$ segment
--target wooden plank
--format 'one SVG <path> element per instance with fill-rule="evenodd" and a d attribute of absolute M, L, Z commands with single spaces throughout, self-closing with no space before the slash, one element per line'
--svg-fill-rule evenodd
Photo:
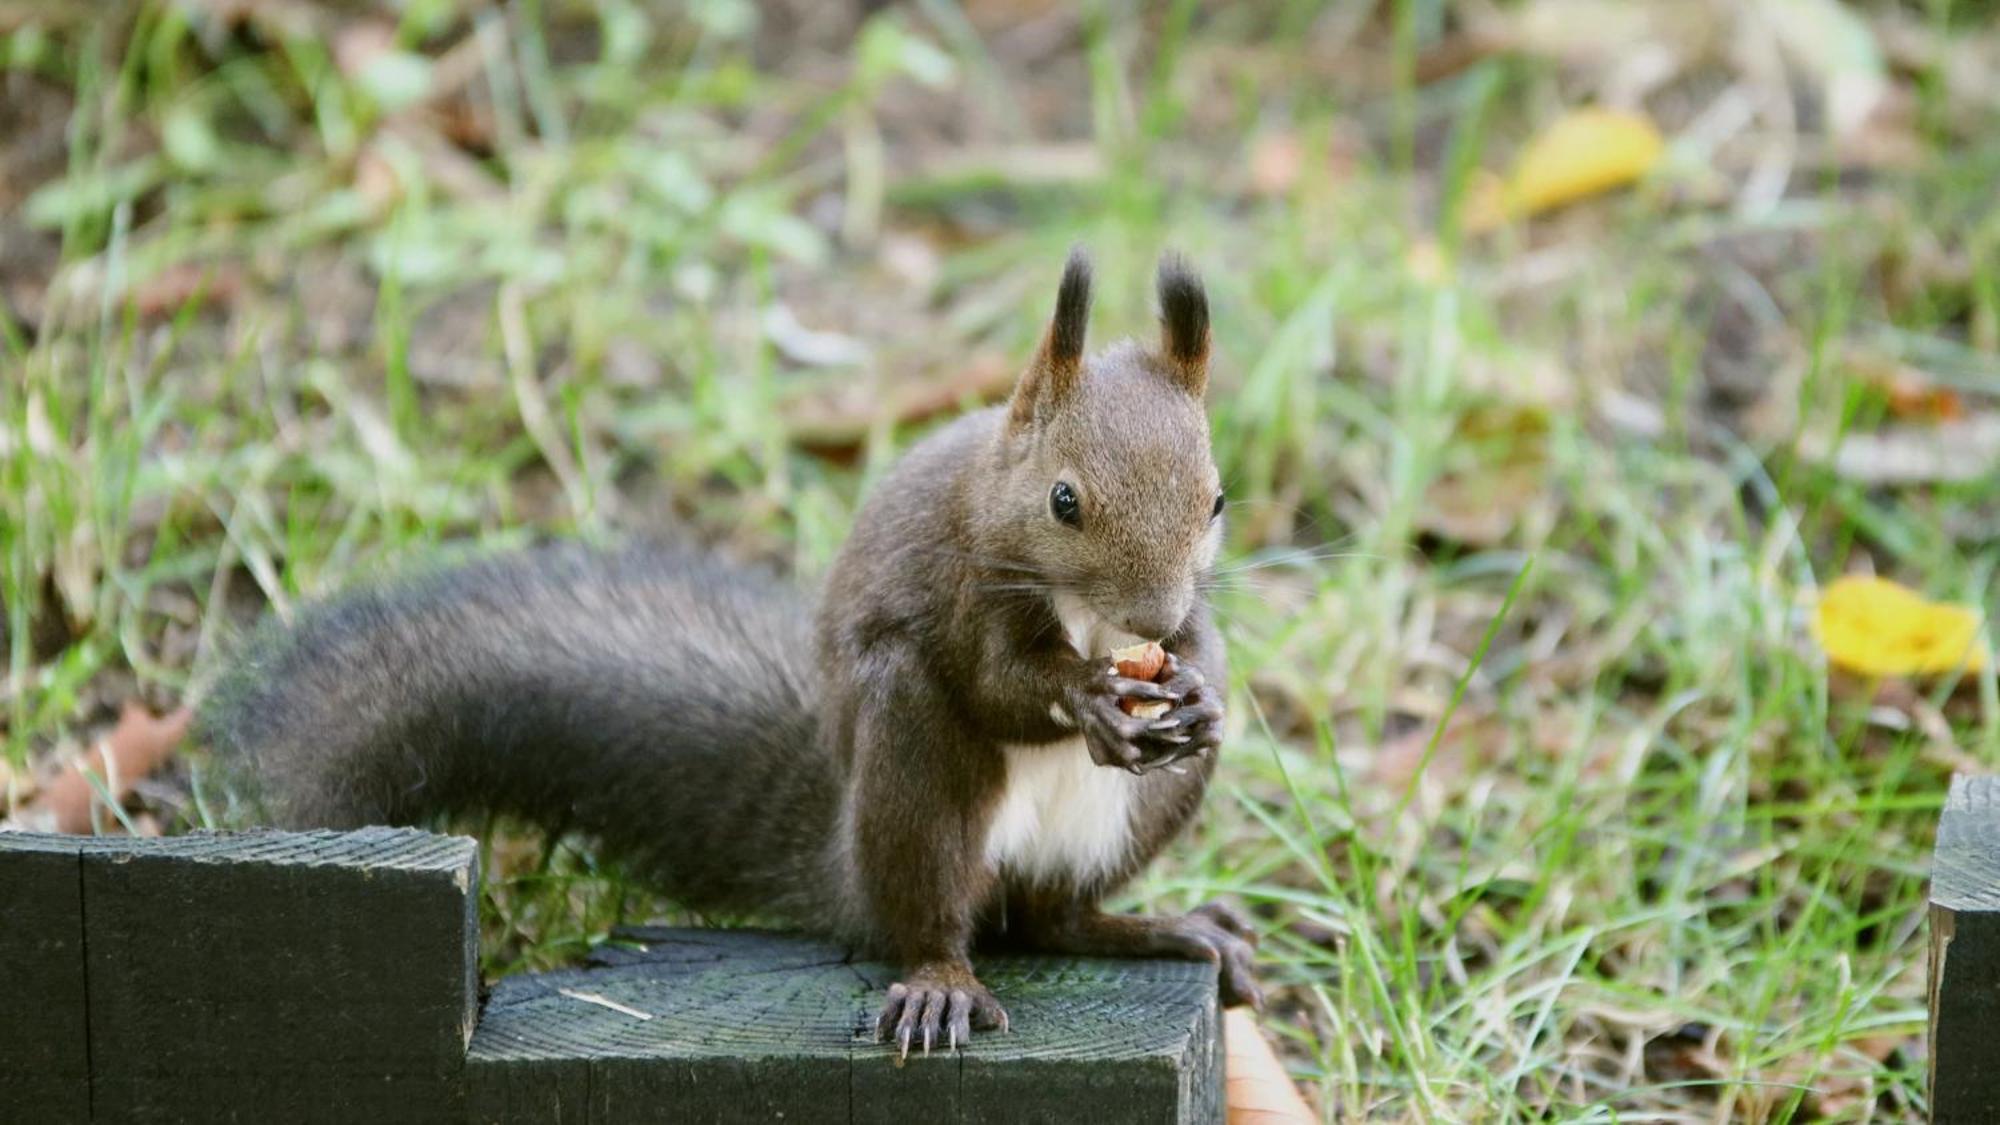
<path fill-rule="evenodd" d="M 494 988 L 467 1058 L 468 1099 L 474 1121 L 605 1122 L 823 1120 L 834 1103 L 846 1116 L 848 1012 L 833 1001 L 847 990 L 837 979 L 851 976 L 839 951 L 811 939 L 753 931 L 669 931 L 676 939 L 639 950 L 607 952 L 600 967 L 505 979 Z M 576 1090 L 587 1091 L 588 1107 L 580 1116 L 569 1111 Z M 538 1116 L 504 1117 L 523 1107 L 536 1108 Z"/>
<path fill-rule="evenodd" d="M 477 855 L 473 841 L 393 828 L 355 832 L 197 834 L 153 840 L 95 840 L 77 845 L 86 1001 L 74 1008 L 88 1024 L 89 1098 L 99 1119 L 166 1121 L 209 1119 L 225 1111 L 241 1120 L 431 1122 L 460 1114 L 462 1057 L 477 1009 Z"/>
<path fill-rule="evenodd" d="M 1004 1052 L 969 1052 L 964 1060 L 960 1096 L 963 1121 L 1177 1121 L 1221 1119 L 1220 1048 L 1215 969 L 1206 963 L 1020 958 L 1001 963 L 986 979 L 1006 1000 L 1020 1034 L 1007 1037 Z"/>
<path fill-rule="evenodd" d="M 90 1121 L 89 1056 L 81 863 L 84 843 L 76 837 L 0 832 L 0 998 L 0 1099 L 0 1104 L 25 1119 L 63 1125 Z"/>
<path fill-rule="evenodd" d="M 2000 1019 L 2000 777 L 1955 775 L 1939 826 L 1934 856 L 1929 912 L 1930 1094 L 1934 1122 L 2000 1121 L 2000 1066 L 1996 1066 L 1991 1031 Z"/>
<path fill-rule="evenodd" d="M 604 950 L 599 967 L 502 981 L 494 990 L 471 1048 L 466 1072 L 474 1121 L 588 1122 L 801 1120 L 1088 1121 L 1093 1123 L 1221 1120 L 1221 1059 L 1214 968 L 1201 963 L 1002 957 L 981 959 L 981 973 L 1011 1007 L 1013 1033 L 981 1035 L 964 1051 L 915 1056 L 899 1067 L 894 1051 L 869 1039 L 876 1007 L 894 972 L 883 964 L 849 961 L 839 948 L 808 938 L 760 931 L 642 930 L 643 950 Z M 572 1113 L 579 1091 L 589 1100 L 587 1113 Z"/>
<path fill-rule="evenodd" d="M 1011 1008 L 1015 1031 L 979 1034 L 968 1048 L 901 1060 L 871 1037 L 874 1014 L 895 971 L 813 938 L 757 931 L 642 930 L 634 947 L 607 946 L 589 968 L 503 980 L 475 1029 L 477 860 L 473 842 L 405 830 L 369 829 L 356 832 L 207 834 L 150 840 L 0 835 L 0 988 L 0 1057 L 28 1062 L 0 1068 L 0 1104 L 40 1121 L 473 1121 L 609 1125 L 628 1122 L 793 1120 L 1220 1121 L 1221 1060 L 1213 967 L 1198 963 L 995 957 L 980 960 L 981 973 Z"/>

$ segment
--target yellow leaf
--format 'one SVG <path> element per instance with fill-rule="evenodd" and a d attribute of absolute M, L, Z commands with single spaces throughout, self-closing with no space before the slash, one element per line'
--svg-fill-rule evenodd
<path fill-rule="evenodd" d="M 1466 208 L 1465 227 L 1472 232 L 1488 230 L 1508 220 L 1547 211 L 1573 201 L 1627 186 L 1647 174 L 1657 163 L 1664 150 L 1664 141 L 1655 126 L 1642 115 L 1588 107 L 1568 113 L 1537 135 L 1522 150 L 1504 181 L 1490 176 L 1472 185 Z"/>
<path fill-rule="evenodd" d="M 1828 585 L 1822 592 L 1815 615 L 1815 633 L 1830 662 L 1840 667 L 1869 677 L 1984 670 L 1989 657 L 1980 636 L 1981 611 L 1969 606 L 1929 602 L 1916 592 L 1886 579 L 1866 576 L 1845 576 Z"/>

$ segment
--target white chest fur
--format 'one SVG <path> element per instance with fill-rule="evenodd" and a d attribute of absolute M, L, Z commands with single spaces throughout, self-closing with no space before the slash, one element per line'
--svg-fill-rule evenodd
<path fill-rule="evenodd" d="M 1080 736 L 1048 744 L 1003 747 L 1008 780 L 987 832 L 986 859 L 1004 874 L 1033 884 L 1060 881 L 1087 883 L 1107 875 L 1124 862 L 1131 845 L 1130 823 L 1136 778 L 1126 771 L 1095 765 Z M 1054 597 L 1055 608 L 1071 646 L 1081 655 L 1107 656 L 1111 648 L 1137 639 L 1112 627 L 1074 595 L 1059 591 Z M 1060 725 L 1073 725 L 1073 720 L 1058 703 L 1051 703 L 1051 715 Z"/>
<path fill-rule="evenodd" d="M 1004 747 L 1008 773 L 1006 787 L 987 831 L 986 859 L 1005 874 L 1030 883 L 1090 882 L 1109 874 L 1123 862 L 1131 845 L 1130 822 L 1136 777 L 1126 771 L 1095 765 L 1079 737 L 1051 744 Z"/>

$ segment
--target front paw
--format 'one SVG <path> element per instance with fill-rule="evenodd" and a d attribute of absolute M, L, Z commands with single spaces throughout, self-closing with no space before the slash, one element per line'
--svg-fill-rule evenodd
<path fill-rule="evenodd" d="M 946 968 L 938 970 L 918 969 L 905 981 L 891 985 L 876 1024 L 876 1041 L 883 1042 L 893 1037 L 899 1046 L 899 1063 L 906 1059 L 913 1043 L 920 1042 L 926 1056 L 940 1040 L 950 1050 L 970 1041 L 972 1028 L 1008 1030 L 1008 1015 L 990 992 L 967 970 Z"/>
<path fill-rule="evenodd" d="M 1210 902 L 1178 918 L 1159 920 L 1155 941 L 1160 951 L 1198 960 L 1206 960 L 1217 965 L 1221 998 L 1225 1007 L 1247 1006 L 1262 1011 L 1263 996 L 1255 978 L 1253 964 L 1257 936 L 1248 918 L 1235 908 L 1219 902 Z"/>
<path fill-rule="evenodd" d="M 1145 754 L 1137 764 L 1137 772 L 1148 772 L 1212 752 L 1220 747 L 1224 714 L 1220 692 L 1210 688 L 1199 669 L 1169 654 L 1161 686 L 1180 700 L 1172 709 L 1148 724 L 1143 743 Z"/>
<path fill-rule="evenodd" d="M 1149 719 L 1127 714 L 1120 701 L 1160 702 L 1169 705 L 1168 717 L 1181 704 L 1181 696 L 1168 685 L 1120 676 L 1108 668 L 1094 673 L 1087 685 L 1073 694 L 1068 706 L 1082 733 L 1089 753 L 1096 764 L 1126 769 L 1135 773 L 1143 772 L 1143 765 L 1168 753 L 1183 740 L 1179 734 L 1153 730 L 1167 718 Z"/>

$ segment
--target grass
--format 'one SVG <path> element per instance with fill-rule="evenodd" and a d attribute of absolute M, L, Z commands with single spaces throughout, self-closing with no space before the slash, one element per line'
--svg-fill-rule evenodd
<path fill-rule="evenodd" d="M 1217 331 L 1216 443 L 1229 491 L 1234 736 L 1201 823 L 1121 903 L 1166 911 L 1224 894 L 1257 911 L 1277 1000 L 1266 1021 L 1331 1119 L 1914 1120 L 1923 1115 L 1923 908 L 1929 838 L 1950 771 L 1993 764 L 2000 727 L 1993 678 L 1870 686 L 1831 672 L 1805 627 L 1814 589 L 1834 574 L 1871 568 L 1942 599 L 1994 605 L 1993 478 L 1883 484 L 1820 454 L 1832 434 L 1958 436 L 1900 415 L 1880 372 L 1919 376 L 1976 419 L 2000 398 L 1992 101 L 1933 51 L 1905 50 L 1891 75 L 1914 99 L 1895 164 L 1840 156 L 1810 121 L 1810 74 L 1786 84 L 1699 50 L 1643 100 L 1673 141 L 1666 166 L 1639 188 L 1476 239 L 1454 221 L 1473 168 L 1499 167 L 1533 129 L 1618 77 L 1640 43 L 1562 62 L 1522 49 L 1435 70 L 1487 4 L 1089 6 L 1080 18 L 1022 3 L 1026 31 L 998 31 L 993 6 L 927 2 L 848 37 L 826 17 L 758 22 L 748 4 L 514 3 L 497 9 L 435 0 L 341 16 L 303 4 L 230 17 L 159 1 L 106 20 L 0 14 L 0 160 L 0 558 L 5 610 L 5 761 L 14 780 L 91 736 L 120 701 L 187 699 L 247 621 L 415 559 L 561 536 L 675 528 L 811 576 L 826 567 L 866 486 L 923 428 L 862 411 L 837 457 L 803 447 L 799 434 L 880 388 L 1020 362 L 1041 325 L 1064 248 L 1081 239 L 1098 254 L 1097 339 L 1147 330 L 1147 275 L 1161 247 L 1185 249 L 1208 275 Z M 560 964 L 624 919 L 670 911 L 578 847 L 489 826 L 488 970 Z M 191 754 L 134 804 L 166 831 L 239 816 Z M 1992 46 L 1975 4 L 1865 9 L 1910 42 Z"/>

